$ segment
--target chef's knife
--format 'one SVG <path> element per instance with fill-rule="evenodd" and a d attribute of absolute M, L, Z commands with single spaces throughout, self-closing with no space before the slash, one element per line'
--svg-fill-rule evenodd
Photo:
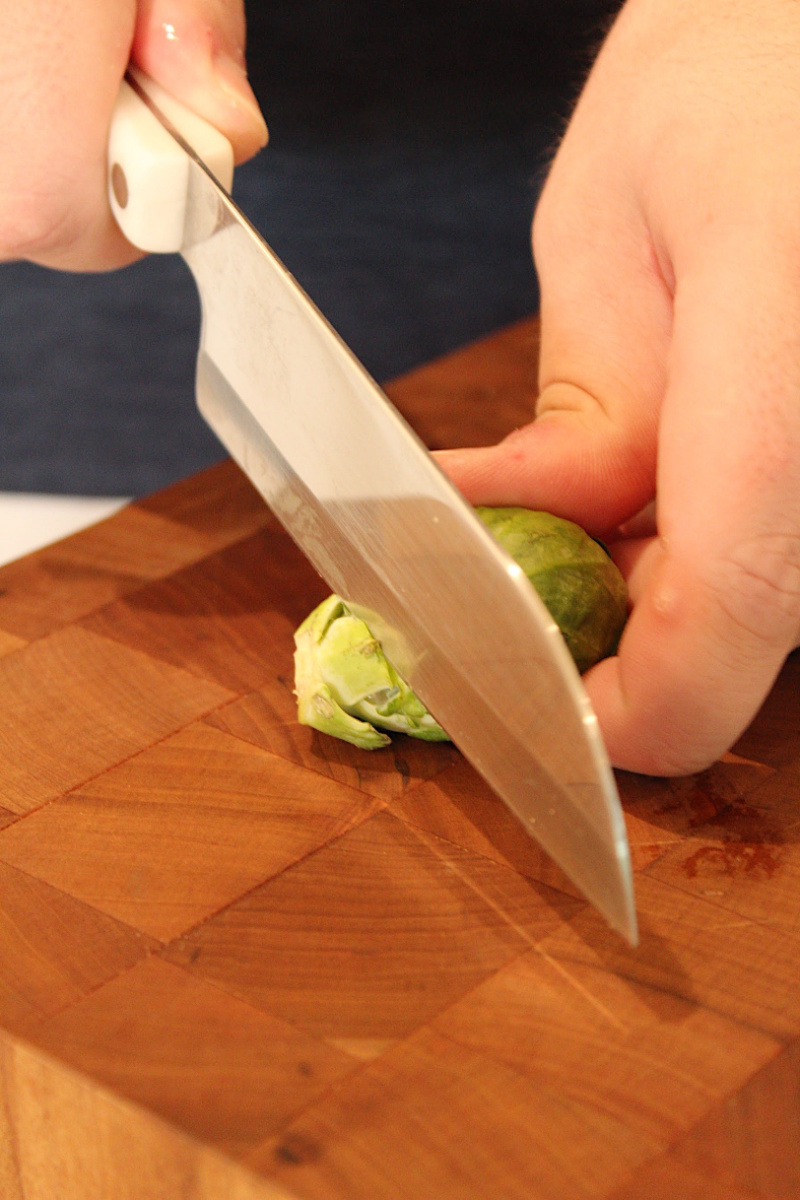
<path fill-rule="evenodd" d="M 553 620 L 521 570 L 493 539 L 402 418 L 230 198 L 233 158 L 227 140 L 143 76 L 131 71 L 120 92 L 109 138 L 109 193 L 114 215 L 129 240 L 146 251 L 181 252 L 195 277 L 203 308 L 196 381 L 199 410 L 324 579 L 371 627 L 392 661 L 468 759 L 581 891 L 633 945 L 638 940 L 630 859 L 623 814 L 595 716 L 564 642 Z"/>

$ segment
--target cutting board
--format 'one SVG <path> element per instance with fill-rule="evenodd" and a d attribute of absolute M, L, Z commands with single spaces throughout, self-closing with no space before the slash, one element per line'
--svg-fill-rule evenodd
<path fill-rule="evenodd" d="M 800 658 L 791 656 L 763 710 L 731 754 L 697 777 L 669 781 L 619 774 L 635 868 L 642 946 L 629 950 L 528 837 L 453 747 L 403 740 L 370 755 L 297 726 L 292 691 L 292 631 L 327 590 L 232 463 L 226 462 L 0 571 L 0 1194 L 4 1200 L 670 1200 L 797 1200 L 800 1186 Z M 531 415 L 537 326 L 524 322 L 402 379 L 388 391 L 431 446 L 494 440 Z"/>

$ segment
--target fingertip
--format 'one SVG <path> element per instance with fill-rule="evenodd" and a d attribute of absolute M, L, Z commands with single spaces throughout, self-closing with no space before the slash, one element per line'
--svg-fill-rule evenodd
<path fill-rule="evenodd" d="M 695 745 L 693 738 L 676 738 L 668 722 L 656 719 L 642 720 L 642 714 L 632 706 L 624 685 L 624 663 L 620 656 L 614 656 L 595 665 L 584 677 L 583 681 L 595 713 L 611 764 L 614 768 L 642 775 L 661 777 L 675 777 L 692 774 L 710 766 L 718 756 L 715 749 Z M 726 748 L 720 744 L 719 753 Z"/>
<path fill-rule="evenodd" d="M 583 676 L 583 682 L 596 716 L 610 762 L 614 768 L 647 775 L 668 775 L 663 763 L 665 747 L 660 736 L 651 731 L 646 745 L 641 732 L 632 721 L 629 703 L 624 691 L 620 658 L 618 655 L 601 661 Z"/>
<path fill-rule="evenodd" d="M 251 158 L 267 145 L 269 136 L 268 127 L 256 97 L 249 83 L 244 66 L 228 55 L 221 55 L 211 60 L 216 96 L 207 96 L 203 102 L 209 104 L 209 108 L 205 114 L 212 123 L 226 132 L 234 147 L 234 155 L 237 165 Z M 214 112 L 210 111 L 212 100 L 214 104 Z"/>
<path fill-rule="evenodd" d="M 162 0 L 144 0 L 140 5 L 137 27 L 131 52 L 132 59 L 144 72 L 226 136 L 232 144 L 237 165 L 250 158 L 266 145 L 268 138 L 267 124 L 247 77 L 244 51 L 245 29 L 243 8 L 238 1 L 222 5 L 204 0 L 170 0 L 169 6 Z"/>
<path fill-rule="evenodd" d="M 710 767 L 744 732 L 768 693 L 785 655 L 727 620 L 725 614 L 713 600 L 697 566 L 668 552 L 664 545 L 655 541 L 645 545 L 633 573 L 642 572 L 634 591 L 634 607 L 624 631 L 617 656 L 600 662 L 583 677 L 613 767 L 641 774 L 670 777 L 694 774 Z"/>

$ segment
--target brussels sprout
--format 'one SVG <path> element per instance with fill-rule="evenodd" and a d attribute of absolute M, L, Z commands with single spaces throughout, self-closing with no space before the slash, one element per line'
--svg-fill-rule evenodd
<path fill-rule="evenodd" d="M 499 508 L 479 507 L 476 512 L 498 541 L 520 566 L 542 599 L 562 633 L 578 669 L 582 674 L 601 659 L 615 653 L 627 616 L 627 590 L 623 577 L 603 546 L 574 523 L 547 513 L 516 507 Z"/>
<path fill-rule="evenodd" d="M 431 741 L 449 740 L 447 735 L 388 661 L 366 624 L 351 612 L 341 597 L 332 594 L 308 616 L 295 634 L 295 679 L 299 722 L 368 750 L 389 744 L 388 730 Z M 476 512 L 498 541 L 517 562 L 543 600 L 560 629 L 580 672 L 615 651 L 626 618 L 627 594 L 623 578 L 603 547 L 576 525 L 546 513 L 523 509 L 478 507 Z"/>
<path fill-rule="evenodd" d="M 391 739 L 381 728 L 432 741 L 449 740 L 446 734 L 391 665 L 365 623 L 350 612 L 343 600 L 334 593 L 310 614 L 295 633 L 295 679 L 299 721 L 365 749 L 374 749 L 388 744 Z"/>

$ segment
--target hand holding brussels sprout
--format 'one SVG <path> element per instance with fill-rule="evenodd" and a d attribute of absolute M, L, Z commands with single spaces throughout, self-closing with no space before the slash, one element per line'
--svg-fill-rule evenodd
<path fill-rule="evenodd" d="M 540 393 L 536 420 L 495 447 L 444 453 L 439 462 L 472 503 L 521 504 L 557 511 L 609 541 L 624 534 L 613 553 L 629 584 L 633 607 L 618 656 L 593 668 L 585 683 L 613 764 L 646 774 L 684 774 L 706 768 L 734 744 L 758 711 L 800 632 L 800 6 L 778 0 L 627 0 L 598 57 L 555 158 L 534 221 L 534 248 L 541 293 Z M 645 509 L 653 515 L 649 528 L 634 518 Z"/>

